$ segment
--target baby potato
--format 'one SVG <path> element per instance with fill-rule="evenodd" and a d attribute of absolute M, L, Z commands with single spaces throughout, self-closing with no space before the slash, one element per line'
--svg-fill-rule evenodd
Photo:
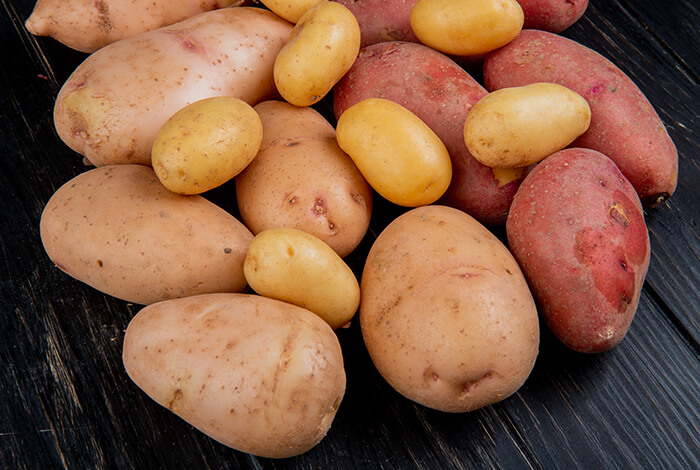
<path fill-rule="evenodd" d="M 410 17 L 411 27 L 421 43 L 447 54 L 463 56 L 471 56 L 485 53 L 503 46 L 516 37 L 523 27 L 524 15 L 520 4 L 515 0 L 419 0 L 412 9 Z"/>
<path fill-rule="evenodd" d="M 270 9 L 274 13 L 292 23 L 297 23 L 303 14 L 308 10 L 319 3 L 329 1 L 327 0 L 260 0 L 260 2 Z"/>
<path fill-rule="evenodd" d="M 317 237 L 297 229 L 289 228 L 277 228 L 262 231 L 254 237 L 244 263 L 244 273 L 250 285 L 258 294 L 284 301 L 306 308 L 321 317 L 334 329 L 338 328 L 348 323 L 358 309 L 360 298 L 359 285 L 353 272 L 333 249 Z"/>
<path fill-rule="evenodd" d="M 233 97 L 220 96 L 201 100 L 186 106 L 174 114 L 161 128 L 155 139 L 152 152 L 152 166 L 163 185 L 171 191 L 182 194 L 199 194 L 219 186 L 233 178 L 245 168 L 255 157 L 262 143 L 262 123 L 256 111 L 244 101 Z"/>
<path fill-rule="evenodd" d="M 351 158 L 367 181 L 381 196 L 394 203 L 402 206 L 415 207 L 432 203 L 444 194 L 451 181 L 452 169 L 449 153 L 440 138 L 420 119 L 406 108 L 392 101 L 381 98 L 368 98 L 357 103 L 346 109 L 339 117 L 336 128 L 338 144 Z"/>
<path fill-rule="evenodd" d="M 335 2 L 323 2 L 304 13 L 292 31 L 289 41 L 280 51 L 274 63 L 273 75 L 275 83 L 280 94 L 287 102 L 297 106 L 309 106 L 321 100 L 352 66 L 359 52 L 360 44 L 360 28 L 354 15 L 344 6 Z"/>
<path fill-rule="evenodd" d="M 506 88 L 493 92 L 479 100 L 468 114 L 464 126 L 464 138 L 466 146 L 475 158 L 483 164 L 490 167 L 505 168 L 525 167 L 540 161 L 549 155 L 564 148 L 587 130 L 591 120 L 591 111 L 587 101 L 582 96 L 566 87 L 552 83 L 535 83 L 525 86 Z"/>

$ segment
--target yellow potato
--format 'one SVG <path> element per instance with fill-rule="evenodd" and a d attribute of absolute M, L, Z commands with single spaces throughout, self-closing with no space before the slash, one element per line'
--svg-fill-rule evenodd
<path fill-rule="evenodd" d="M 342 352 L 336 335 L 324 321 L 309 311 L 284 302 L 248 294 L 206 294 L 153 304 L 139 311 L 129 324 L 124 337 L 123 362 L 129 377 L 151 398 L 215 440 L 241 451 L 268 458 L 284 458 L 300 454 L 312 448 L 325 436 L 333 421 L 344 394 L 346 383 Z"/>
<path fill-rule="evenodd" d="M 244 274 L 249 284 L 258 294 L 284 301 L 303 307 L 317 314 L 335 329 L 346 325 L 356 312 L 360 302 L 360 290 L 356 277 L 352 271 L 331 247 L 316 237 L 300 230 L 290 228 L 267 229 L 256 235 L 251 243 L 244 265 Z"/>
<path fill-rule="evenodd" d="M 250 105 L 239 99 L 231 97 L 214 97 L 195 102 L 185 107 L 173 115 L 163 126 L 156 137 L 152 152 L 152 165 L 158 177 L 164 186 L 174 192 L 184 194 L 199 194 L 219 186 L 233 178 L 251 162 L 259 150 L 262 140 L 262 124 L 258 115 Z"/>
<path fill-rule="evenodd" d="M 419 0 L 411 11 L 410 20 L 413 31 L 422 43 L 444 53 L 463 56 L 479 55 L 496 49 L 506 44 L 516 37 L 523 27 L 524 15 L 519 3 L 515 0 Z"/>
<path fill-rule="evenodd" d="M 329 1 L 327 0 L 261 0 L 259 1 L 279 16 L 292 23 L 297 23 L 302 15 L 308 10 L 319 3 Z"/>
<path fill-rule="evenodd" d="M 360 28 L 354 15 L 344 6 L 335 2 L 323 2 L 305 12 L 292 31 L 289 41 L 280 51 L 274 63 L 273 75 L 276 86 L 281 96 L 288 102 L 297 106 L 309 106 L 321 100 L 352 66 L 359 52 L 360 44 Z"/>
<path fill-rule="evenodd" d="M 452 172 L 450 156 L 444 144 L 430 128 L 414 114 L 399 104 L 382 98 L 368 98 L 357 103 L 345 110 L 339 118 L 336 128 L 338 144 L 352 159 L 369 184 L 384 198 L 398 205 L 412 207 L 433 203 L 445 192 L 451 180 Z"/>
<path fill-rule="evenodd" d="M 586 100 L 575 92 L 563 86 L 551 83 L 535 83 L 526 86 L 506 88 L 490 93 L 477 102 L 467 116 L 464 126 L 464 138 L 466 146 L 474 157 L 483 164 L 490 167 L 507 168 L 525 167 L 540 161 L 549 155 L 567 146 L 588 129 L 591 118 L 590 108 Z"/>

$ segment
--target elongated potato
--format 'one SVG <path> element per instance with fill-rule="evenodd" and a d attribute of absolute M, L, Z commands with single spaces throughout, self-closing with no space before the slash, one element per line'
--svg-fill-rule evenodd
<path fill-rule="evenodd" d="M 110 43 L 178 22 L 207 11 L 242 4 L 246 0 L 65 0 L 38 0 L 31 15 L 25 23 L 27 29 L 33 34 L 39 36 L 49 36 L 69 47 L 82 52 L 90 53 Z"/>
<path fill-rule="evenodd" d="M 463 133 L 465 119 L 474 104 L 487 94 L 486 90 L 463 69 L 445 55 L 420 44 L 401 42 L 384 42 L 364 48 L 360 53 L 354 65 L 334 89 L 334 112 L 337 119 L 348 107 L 367 98 L 385 98 L 400 104 L 412 112 L 430 127 L 445 145 L 452 159 L 452 181 L 445 194 L 438 202 L 465 211 L 487 226 L 499 226 L 504 224 L 513 195 L 527 173 L 527 169 L 494 169 L 481 164 L 469 152 L 465 144 Z"/>
<path fill-rule="evenodd" d="M 487 55 L 484 65 L 484 76 L 486 87 L 491 91 L 507 87 L 520 86 L 538 82 L 548 82 L 560 84 L 575 91 L 587 100 L 591 109 L 591 123 L 587 131 L 571 145 L 597 150 L 611 158 L 634 187 L 645 205 L 653 206 L 662 202 L 672 195 L 676 188 L 678 175 L 678 156 L 676 148 L 658 114 L 642 92 L 626 74 L 602 55 L 576 42 L 552 33 L 533 30 L 523 30 L 519 36 L 506 46 Z"/>
<path fill-rule="evenodd" d="M 242 219 L 254 234 L 270 228 L 290 227 L 305 231 L 321 239 L 335 250 L 341 257 L 345 257 L 359 245 L 368 229 L 372 212 L 373 196 L 371 188 L 350 158 L 337 144 L 334 127 L 318 112 L 310 107 L 296 107 L 283 101 L 266 101 L 254 106 L 263 123 L 263 139 L 260 150 L 254 160 L 235 179 L 237 201 Z"/>
<path fill-rule="evenodd" d="M 233 96 L 251 104 L 277 95 L 272 74 L 275 57 L 287 40 L 292 25 L 266 10 L 249 7 L 236 7 L 207 12 L 171 26 L 141 34 L 109 45 L 92 54 L 74 71 L 59 92 L 54 110 L 54 121 L 59 136 L 67 145 L 97 166 L 127 163 L 150 164 L 151 149 L 156 135 L 167 119 L 188 104 L 211 96 Z"/>
<path fill-rule="evenodd" d="M 537 302 L 540 314 L 552 332 L 568 347 L 579 352 L 594 353 L 610 350 L 624 338 L 634 317 L 650 258 L 650 245 L 641 204 L 635 191 L 613 162 L 606 156 L 591 149 L 569 148 L 551 155 L 541 162 L 527 177 L 516 194 L 506 225 L 509 247 L 523 270 Z"/>
<path fill-rule="evenodd" d="M 212 292 L 239 292 L 247 287 L 243 270 L 245 255 L 253 236 L 243 224 L 222 209 L 200 196 L 182 196 L 167 190 L 159 181 L 152 168 L 140 165 L 116 165 L 91 170 L 77 176 L 58 189 L 48 202 L 42 214 L 40 225 L 41 240 L 49 257 L 63 272 L 105 293 L 130 302 L 148 304 L 161 300 Z"/>
<path fill-rule="evenodd" d="M 322 2 L 326 2 L 329 0 L 261 0 L 259 1 L 279 16 L 292 23 L 297 23 L 303 14 L 311 8 Z"/>
<path fill-rule="evenodd" d="M 197 296 L 160 302 L 144 308 L 131 320 L 124 337 L 123 362 L 129 377 L 155 401 L 222 444 L 260 457 L 283 458 L 300 454 L 314 447 L 328 432 L 345 392 L 346 381 L 340 344 L 332 329 L 321 319 L 307 310 L 284 302 L 249 294 L 205 294 Z"/>

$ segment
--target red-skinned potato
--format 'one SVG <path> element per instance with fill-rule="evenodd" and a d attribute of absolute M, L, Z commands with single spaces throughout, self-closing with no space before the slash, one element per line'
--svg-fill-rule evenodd
<path fill-rule="evenodd" d="M 361 48 L 381 42 L 398 41 L 419 42 L 410 25 L 410 12 L 418 0 L 335 0 L 346 7 L 356 16 L 361 32 Z"/>
<path fill-rule="evenodd" d="M 534 29 L 543 30 L 555 33 L 560 33 L 576 22 L 582 17 L 586 10 L 588 5 L 588 0 L 518 0 L 524 14 L 525 19 L 524 24 L 524 29 Z"/>
<path fill-rule="evenodd" d="M 96 166 L 130 163 L 150 165 L 153 142 L 162 125 L 176 112 L 195 101 L 215 96 L 232 96 L 252 105 L 262 100 L 278 96 L 273 79 L 273 66 L 276 55 L 286 42 L 293 25 L 266 10 L 250 7 L 234 7 L 203 13 L 171 26 L 148 32 L 113 43 L 93 53 L 73 72 L 59 92 L 54 109 L 54 122 L 59 136 L 69 146 Z"/>
<path fill-rule="evenodd" d="M 540 82 L 550 82 L 565 86 L 582 96 L 588 101 L 591 109 L 591 122 L 587 131 L 571 144 L 575 147 L 590 148 L 601 152 L 613 160 L 634 187 L 645 205 L 654 206 L 666 200 L 675 191 L 678 175 L 678 156 L 676 148 L 658 114 L 642 92 L 626 74 L 602 55 L 576 42 L 553 33 L 534 30 L 523 30 L 519 36 L 506 46 L 487 55 L 484 66 L 484 78 L 487 89 L 494 90 Z"/>
<path fill-rule="evenodd" d="M 464 142 L 463 131 L 467 114 L 475 103 L 487 94 L 486 90 L 463 69 L 445 55 L 420 44 L 404 42 L 383 42 L 362 49 L 354 65 L 334 89 L 334 112 L 337 119 L 348 107 L 368 98 L 383 98 L 396 102 L 409 110 L 429 126 L 446 146 L 452 161 L 452 182 L 439 202 L 465 211 L 487 226 L 504 225 L 511 199 L 528 169 L 492 169 L 478 162 L 469 152 Z"/>
<path fill-rule="evenodd" d="M 570 148 L 558 152 L 546 158 L 529 174 L 516 194 L 507 220 L 506 229 L 509 246 L 528 280 L 541 315 L 552 332 L 566 346 L 579 352 L 596 353 L 611 349 L 623 339 L 634 317 L 650 258 L 650 245 L 641 204 L 634 189 L 612 161 L 602 153 L 590 149 Z"/>

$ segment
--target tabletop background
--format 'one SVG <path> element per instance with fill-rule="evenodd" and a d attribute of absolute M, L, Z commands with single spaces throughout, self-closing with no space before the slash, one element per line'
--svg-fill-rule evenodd
<path fill-rule="evenodd" d="M 565 350 L 543 329 L 538 362 L 525 385 L 507 400 L 470 413 L 448 415 L 407 401 L 391 389 L 376 372 L 365 350 L 357 322 L 337 333 L 345 356 L 347 392 L 328 435 L 318 446 L 298 457 L 281 460 L 256 458 L 218 444 L 151 400 L 130 381 L 120 361 L 124 328 L 141 307 L 111 298 L 75 281 L 54 267 L 43 250 L 38 229 L 42 209 L 56 188 L 86 169 L 81 158 L 57 139 L 52 120 L 53 103 L 59 88 L 85 56 L 50 39 L 31 37 L 22 25 L 35 4 L 30 0 L 0 0 L 0 212 L 0 468 L 161 468 L 342 469 L 592 468 L 700 469 L 700 274 L 698 116 L 699 109 L 700 17 L 695 0 L 664 2 L 591 0 L 583 19 L 563 33 L 611 59 L 635 81 L 659 112 L 679 150 L 680 175 L 677 193 L 664 205 L 645 211 L 652 247 L 651 262 L 635 319 L 625 340 L 611 352 L 588 356 Z M 378 200 L 368 236 L 347 261 L 357 272 L 372 242 L 396 210 Z M 231 204 L 230 187 L 211 195 Z"/>

